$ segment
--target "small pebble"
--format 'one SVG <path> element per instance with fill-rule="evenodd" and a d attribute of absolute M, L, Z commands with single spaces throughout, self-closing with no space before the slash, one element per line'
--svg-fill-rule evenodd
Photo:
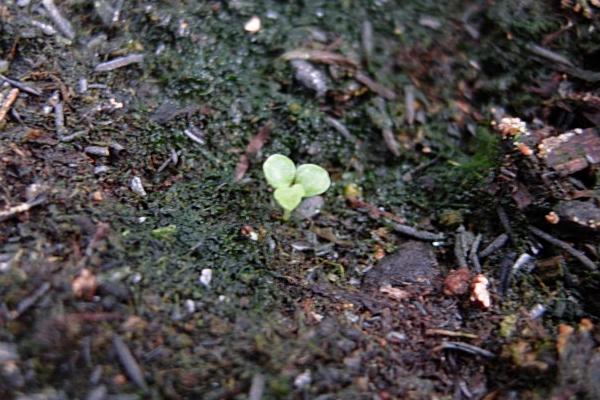
<path fill-rule="evenodd" d="M 78 82 L 78 92 L 81 94 L 85 93 L 88 89 L 88 82 L 85 78 L 81 78 Z"/>
<path fill-rule="evenodd" d="M 193 300 L 189 299 L 187 299 L 186 301 L 185 299 L 184 305 L 186 309 L 186 310 L 189 314 L 193 314 L 196 310 L 195 302 Z"/>
<path fill-rule="evenodd" d="M 533 319 L 537 319 L 541 317 L 546 311 L 546 307 L 543 305 L 538 303 L 534 306 L 533 306 L 529 312 L 530 318 Z"/>
<path fill-rule="evenodd" d="M 100 146 L 88 146 L 84 148 L 84 152 L 87 154 L 98 156 L 109 156 L 110 154 L 109 149 L 108 147 Z"/>
<path fill-rule="evenodd" d="M 104 165 L 99 165 L 94 168 L 94 174 L 97 175 L 102 175 L 108 172 L 110 168 Z"/>
<path fill-rule="evenodd" d="M 407 336 L 403 333 L 402 333 L 395 331 L 391 331 L 386 337 L 387 340 L 393 343 L 401 343 L 406 341 L 407 340 Z"/>
<path fill-rule="evenodd" d="M 305 199 L 301 202 L 296 211 L 302 218 L 307 219 L 311 219 L 320 213 L 324 205 L 324 200 L 322 196 L 314 196 Z"/>
<path fill-rule="evenodd" d="M 310 370 L 305 370 L 305 371 L 297 376 L 294 380 L 294 386 L 299 389 L 303 388 L 311 384 L 312 379 Z"/>
<path fill-rule="evenodd" d="M 143 278 L 141 273 L 134 273 L 131 277 L 131 283 L 135 284 L 139 284 L 142 280 L 142 278 Z"/>
<path fill-rule="evenodd" d="M 212 278 L 212 270 L 207 268 L 203 269 L 202 269 L 200 278 L 199 279 L 200 283 L 206 287 L 207 289 L 208 287 L 209 289 Z"/>
<path fill-rule="evenodd" d="M 253 16 L 245 23 L 244 28 L 247 32 L 254 33 L 258 32 L 261 28 L 261 21 L 259 17 L 257 16 Z"/>
<path fill-rule="evenodd" d="M 291 64 L 295 71 L 295 78 L 306 87 L 315 91 L 318 98 L 324 96 L 328 89 L 328 83 L 325 74 L 308 62 L 303 60 L 296 59 L 291 61 Z"/>
<path fill-rule="evenodd" d="M 144 188 L 142 183 L 141 178 L 140 178 L 136 176 L 131 179 L 130 183 L 130 187 L 132 191 L 142 197 L 145 197 L 147 194 Z"/>

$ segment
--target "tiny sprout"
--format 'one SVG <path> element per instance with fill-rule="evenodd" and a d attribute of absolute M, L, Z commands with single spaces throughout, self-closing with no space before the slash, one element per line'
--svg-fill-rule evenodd
<path fill-rule="evenodd" d="M 292 160 L 285 156 L 278 154 L 273 154 L 263 163 L 263 170 L 267 181 L 269 185 L 275 188 L 274 197 L 277 202 L 284 210 L 284 220 L 288 220 L 292 212 L 300 203 L 302 198 L 315 196 L 324 193 L 329 187 L 331 183 L 328 172 L 320 166 L 313 164 L 304 164 L 296 168 Z"/>

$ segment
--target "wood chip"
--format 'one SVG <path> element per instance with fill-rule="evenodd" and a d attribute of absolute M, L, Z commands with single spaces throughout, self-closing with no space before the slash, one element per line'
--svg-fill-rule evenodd
<path fill-rule="evenodd" d="M 18 88 L 14 88 L 9 91 L 9 92 L 4 101 L 0 106 L 0 127 L 3 122 L 8 112 L 18 97 L 19 93 L 20 92 Z"/>

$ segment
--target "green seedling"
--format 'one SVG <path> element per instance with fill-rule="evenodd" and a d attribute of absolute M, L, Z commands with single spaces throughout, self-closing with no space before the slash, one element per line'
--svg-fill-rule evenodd
<path fill-rule="evenodd" d="M 287 220 L 291 217 L 291 212 L 298 206 L 303 198 L 315 196 L 323 193 L 329 188 L 331 181 L 328 172 L 320 166 L 313 164 L 304 164 L 296 168 L 294 162 L 284 155 L 278 154 L 274 154 L 269 157 L 263 165 L 263 169 L 267 183 L 275 189 L 274 197 L 277 202 L 284 210 L 283 220 Z"/>

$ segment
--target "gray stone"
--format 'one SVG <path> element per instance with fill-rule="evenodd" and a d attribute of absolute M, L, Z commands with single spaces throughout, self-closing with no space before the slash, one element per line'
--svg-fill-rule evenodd
<path fill-rule="evenodd" d="M 420 241 L 409 241 L 402 244 L 396 252 L 384 258 L 364 275 L 363 285 L 369 287 L 380 287 L 388 284 L 393 286 L 411 284 L 420 284 L 431 285 L 433 281 L 440 273 L 437 261 L 431 244 Z"/>

